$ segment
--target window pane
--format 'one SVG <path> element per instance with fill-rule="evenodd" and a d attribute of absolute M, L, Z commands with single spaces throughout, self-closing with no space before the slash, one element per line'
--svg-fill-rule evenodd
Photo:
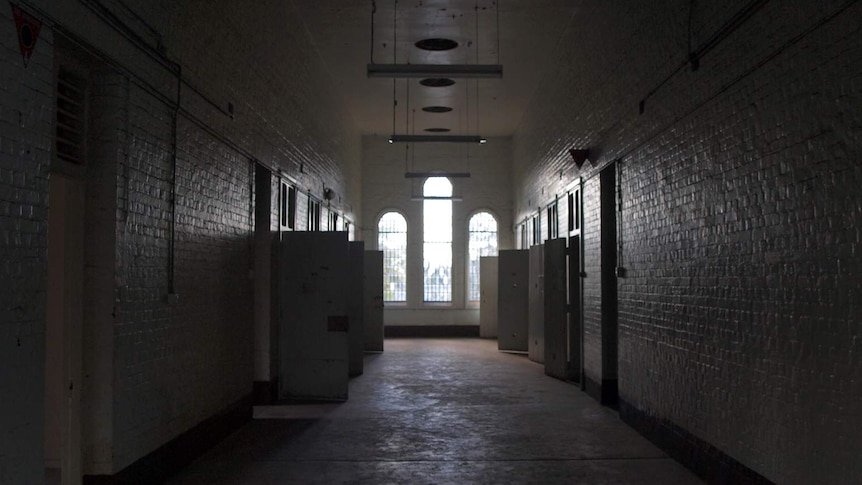
<path fill-rule="evenodd" d="M 407 223 L 403 216 L 394 212 L 390 212 L 383 215 L 378 224 L 378 249 L 384 252 L 384 301 L 393 302 L 401 302 L 406 301 L 406 262 L 407 240 Z"/>
<path fill-rule="evenodd" d="M 490 214 L 486 212 L 480 212 L 471 217 L 468 228 L 469 235 L 468 288 L 468 301 L 479 301 L 480 297 L 480 257 L 485 256 L 497 256 L 497 223 L 494 217 Z"/>
<path fill-rule="evenodd" d="M 452 262 L 452 200 L 425 200 L 423 206 L 423 237 L 424 302 L 450 302 L 452 298 L 452 280 L 451 276 Z M 452 186 L 446 177 L 432 177 L 426 181 L 423 191 L 424 196 L 452 197 Z"/>

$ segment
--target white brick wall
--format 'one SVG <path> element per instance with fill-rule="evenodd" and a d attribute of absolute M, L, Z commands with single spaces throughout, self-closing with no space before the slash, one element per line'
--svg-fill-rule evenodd
<path fill-rule="evenodd" d="M 121 255 L 129 280 L 124 283 L 130 300 L 118 327 L 117 362 L 115 469 L 121 468 L 177 434 L 234 402 L 251 390 L 251 283 L 249 279 L 252 219 L 250 161 L 180 117 L 179 139 L 176 288 L 181 300 L 176 307 L 165 306 L 167 203 L 169 167 L 169 109 L 137 92 L 142 104 L 132 115 L 133 136 L 130 161 L 130 209 L 140 200 L 142 210 L 125 223 Z M 340 197 L 332 203 L 351 217 L 359 199 L 346 182 L 349 167 L 358 165 L 358 142 L 323 69 L 292 9 L 273 4 L 257 6 L 254 12 L 228 1 L 203 5 L 167 6 L 165 11 L 142 6 L 136 8 L 162 32 L 169 51 L 180 60 L 187 75 L 224 107 L 229 100 L 235 107 L 235 119 L 227 118 L 186 89 L 183 101 L 217 131 L 266 164 L 279 168 L 297 180 L 301 189 L 322 197 L 323 187 L 333 188 Z M 305 228 L 305 195 L 300 193 L 296 227 Z"/>
<path fill-rule="evenodd" d="M 583 250 L 585 255 L 583 271 L 587 276 L 583 282 L 583 319 L 585 376 L 596 383 L 601 383 L 605 376 L 603 367 L 602 354 L 601 299 L 601 266 L 600 251 L 602 242 L 600 231 L 600 182 L 599 177 L 594 177 L 585 181 L 583 191 Z"/>
<path fill-rule="evenodd" d="M 252 249 L 253 209 L 252 158 L 294 178 L 301 187 L 298 227 L 305 227 L 305 191 L 321 198 L 325 187 L 338 194 L 331 206 L 358 223 L 360 139 L 293 8 L 280 2 L 256 3 L 254 11 L 233 2 L 125 2 L 160 34 L 156 35 L 119 9 L 116 13 L 149 43 L 161 42 L 169 58 L 180 63 L 184 75 L 220 108 L 185 86 L 178 125 L 175 278 L 176 305 L 167 304 L 171 171 L 171 123 L 176 84 L 173 74 L 136 48 L 79 2 L 31 1 L 35 12 L 47 20 L 29 69 L 23 70 L 9 8 L 0 8 L 0 150 L 0 223 L 3 264 L 0 334 L 0 407 L 0 483 L 39 483 L 42 472 L 42 425 L 47 181 L 52 129 L 53 56 L 52 24 L 95 47 L 94 85 L 102 100 L 94 119 L 104 120 L 89 146 L 87 264 L 85 294 L 84 472 L 112 474 L 252 392 Z M 225 115 L 229 102 L 236 108 L 234 117 Z M 120 66 L 121 73 L 110 73 L 110 66 Z"/>
<path fill-rule="evenodd" d="M 53 38 L 50 30 L 43 30 L 27 67 L 23 65 L 11 8 L 6 4 L 0 10 L 0 397 L 0 484 L 41 483 L 44 468 L 43 459 L 44 346 L 45 328 L 48 167 L 51 143 L 52 49 Z"/>
<path fill-rule="evenodd" d="M 366 136 L 362 139 L 363 228 L 362 233 L 367 249 L 377 248 L 376 224 L 382 214 L 394 209 L 405 215 L 408 225 L 408 301 L 405 309 L 387 308 L 385 312 L 386 325 L 478 324 L 478 313 L 474 310 L 464 311 L 466 294 L 466 242 L 469 217 L 482 210 L 487 210 L 497 217 L 500 234 L 499 247 L 505 249 L 513 248 L 511 206 L 511 140 L 507 138 L 492 138 L 484 145 L 447 144 L 433 143 L 411 144 L 415 152 L 405 164 L 405 144 L 389 144 L 386 137 Z M 404 177 L 405 171 L 426 172 L 434 170 L 457 172 L 471 172 L 471 178 L 452 178 L 454 194 L 463 197 L 462 201 L 453 203 L 453 303 L 447 310 L 423 310 L 422 249 L 422 201 L 411 201 L 411 196 L 421 196 L 424 179 L 408 179 Z"/>
<path fill-rule="evenodd" d="M 541 187 L 565 186 L 577 175 L 592 177 L 599 168 L 587 165 L 580 173 L 568 162 L 568 148 L 590 148 L 600 166 L 621 157 L 622 222 L 620 263 L 629 273 L 619 281 L 619 382 L 621 398 L 654 417 L 674 423 L 715 446 L 776 483 L 856 483 L 862 475 L 857 444 L 862 441 L 862 370 L 859 345 L 862 260 L 858 256 L 862 211 L 857 190 L 862 180 L 860 138 L 862 95 L 862 46 L 858 3 L 818 29 L 804 33 L 844 2 L 770 2 L 702 59 L 699 72 L 683 69 L 645 102 L 645 114 L 638 114 L 638 102 L 687 57 L 689 2 L 681 1 L 656 3 L 590 4 L 576 16 L 553 70 L 544 80 L 515 138 L 515 221 L 535 210 Z M 585 280 L 586 374 L 593 379 L 602 376 L 598 220 L 598 177 L 585 182 Z M 691 44 L 698 46 L 746 2 L 694 3 Z M 799 34 L 804 37 L 779 52 L 780 47 Z"/>

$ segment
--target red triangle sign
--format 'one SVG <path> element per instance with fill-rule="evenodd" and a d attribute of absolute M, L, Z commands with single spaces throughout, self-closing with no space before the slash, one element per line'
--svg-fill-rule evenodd
<path fill-rule="evenodd" d="M 16 5 L 12 4 L 12 9 L 18 35 L 19 43 L 25 68 L 35 48 L 35 47 L 42 24 L 42 21 L 29 14 Z"/>

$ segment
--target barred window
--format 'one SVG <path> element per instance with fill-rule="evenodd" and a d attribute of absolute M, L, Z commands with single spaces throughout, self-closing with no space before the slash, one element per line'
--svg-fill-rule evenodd
<path fill-rule="evenodd" d="M 307 231 L 320 231 L 321 207 L 320 202 L 310 197 L 309 195 L 308 200 L 307 227 Z"/>
<path fill-rule="evenodd" d="M 519 226 L 520 230 L 520 245 L 518 249 L 523 249 L 527 248 L 527 234 L 528 230 L 527 227 L 528 223 L 525 221 Z"/>
<path fill-rule="evenodd" d="M 493 215 L 487 212 L 479 212 L 471 217 L 468 227 L 468 251 L 469 255 L 468 268 L 468 301 L 475 302 L 480 300 L 480 256 L 496 256 L 498 240 L 497 231 L 497 222 Z"/>
<path fill-rule="evenodd" d="M 446 177 L 430 177 L 426 181 L 423 188 L 423 194 L 425 198 L 423 205 L 423 222 L 424 302 L 450 302 L 452 298 L 452 198 L 453 190 L 452 185 Z"/>
<path fill-rule="evenodd" d="M 378 223 L 378 249 L 384 252 L 384 302 L 406 302 L 406 270 L 407 248 L 407 223 L 405 218 L 397 212 L 387 212 L 380 219 Z"/>
<path fill-rule="evenodd" d="M 338 213 L 330 210 L 328 218 L 327 227 L 329 231 L 338 231 Z"/>
<path fill-rule="evenodd" d="M 532 217 L 532 236 L 531 245 L 537 245 L 542 243 L 541 235 L 541 220 L 540 215 L 536 215 Z"/>
<path fill-rule="evenodd" d="M 559 237 L 559 230 L 558 207 L 558 202 L 554 201 L 552 204 L 547 207 L 547 219 L 548 231 L 547 238 L 548 240 L 555 239 Z"/>

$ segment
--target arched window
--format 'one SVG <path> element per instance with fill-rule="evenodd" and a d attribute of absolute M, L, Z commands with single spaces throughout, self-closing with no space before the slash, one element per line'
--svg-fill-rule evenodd
<path fill-rule="evenodd" d="M 452 302 L 452 198 L 453 190 L 452 185 L 446 177 L 431 177 L 426 180 L 423 189 L 424 202 L 423 207 L 423 234 L 424 302 Z"/>
<path fill-rule="evenodd" d="M 378 223 L 378 249 L 384 252 L 384 302 L 406 302 L 406 270 L 407 248 L 407 223 L 405 218 L 397 212 L 387 212 L 380 219 Z"/>
<path fill-rule="evenodd" d="M 480 256 L 497 256 L 498 228 L 497 222 L 493 215 L 487 212 L 478 212 L 470 218 L 468 228 L 468 301 L 474 302 L 480 300 Z"/>

